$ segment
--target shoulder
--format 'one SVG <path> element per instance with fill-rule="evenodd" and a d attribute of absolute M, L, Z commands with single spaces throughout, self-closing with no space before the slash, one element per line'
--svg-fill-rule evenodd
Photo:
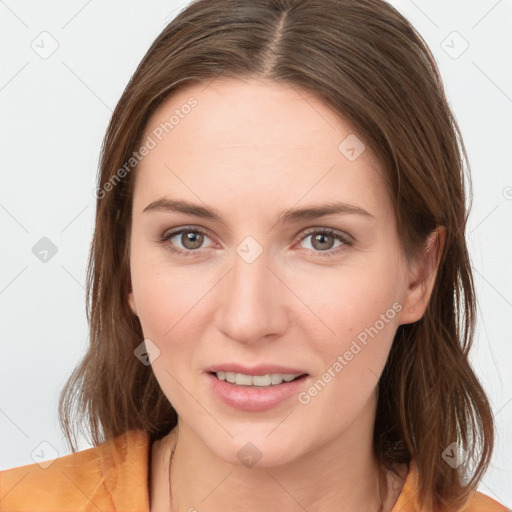
<path fill-rule="evenodd" d="M 402 512 L 406 510 L 409 512 L 419 512 L 421 508 L 418 499 L 419 480 L 417 464 L 412 458 L 404 483 L 397 501 L 392 509 L 392 512 Z M 478 491 L 473 491 L 464 505 L 458 512 L 511 512 L 511 510 L 492 498 Z"/>
<path fill-rule="evenodd" d="M 149 435 L 141 430 L 131 430 L 113 439 L 104 442 L 97 446 L 41 463 L 30 464 L 0 471 L 0 512 L 43 511 L 93 510 L 144 510 L 147 492 L 148 462 L 150 444 Z M 129 498 L 134 502 L 128 503 Z"/>
<path fill-rule="evenodd" d="M 510 512 L 511 509 L 506 507 L 497 501 L 487 495 L 477 491 L 475 491 L 471 496 L 467 503 L 459 512 Z"/>

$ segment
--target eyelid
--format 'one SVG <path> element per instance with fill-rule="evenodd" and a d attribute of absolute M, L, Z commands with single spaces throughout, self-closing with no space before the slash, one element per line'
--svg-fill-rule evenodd
<path fill-rule="evenodd" d="M 175 228 L 170 228 L 164 231 L 160 238 L 166 238 L 167 240 L 185 231 L 195 232 L 206 235 L 212 239 L 214 238 L 207 229 L 202 227 L 191 225 L 186 225 Z"/>
<path fill-rule="evenodd" d="M 337 235 L 341 238 L 347 243 L 354 244 L 357 242 L 351 235 L 344 231 L 324 226 L 325 227 L 312 226 L 314 227 L 308 228 L 300 232 L 297 238 L 297 241 L 300 241 L 304 239 L 308 236 L 314 233 L 319 233 Z"/>

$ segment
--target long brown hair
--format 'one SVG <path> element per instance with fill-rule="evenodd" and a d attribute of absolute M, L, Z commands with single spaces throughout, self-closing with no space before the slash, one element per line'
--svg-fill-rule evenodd
<path fill-rule="evenodd" d="M 464 186 L 471 187 L 467 155 L 456 121 L 447 102 L 437 64 L 423 39 L 403 16 L 383 0 L 195 0 L 182 10 L 155 40 L 131 78 L 114 111 L 103 142 L 98 179 L 96 221 L 87 274 L 87 315 L 90 326 L 90 343 L 87 353 L 70 377 L 60 397 L 59 418 L 71 449 L 76 452 L 76 427 L 84 421 L 95 445 L 135 428 L 145 430 L 153 441 L 162 437 L 177 423 L 177 416 L 150 368 L 134 356 L 134 349 L 144 340 L 140 322 L 129 308 L 127 297 L 130 290 L 129 252 L 132 202 L 136 164 L 132 157 L 143 142 L 141 138 L 150 116 L 171 93 L 192 83 L 213 81 L 216 77 L 256 77 L 294 86 L 317 96 L 351 124 L 382 164 L 397 220 L 398 232 L 404 253 L 410 260 L 420 253 L 429 234 L 438 226 L 446 227 L 446 238 L 432 295 L 424 316 L 416 322 L 399 326 L 378 387 L 379 393 L 373 445 L 382 467 L 392 468 L 393 463 L 409 463 L 413 457 L 419 470 L 420 487 L 419 500 L 427 510 L 456 510 L 476 487 L 489 465 L 494 443 L 494 421 L 488 399 L 467 358 L 474 335 L 475 313 L 474 285 L 465 236 L 468 213 Z M 464 465 L 464 472 L 455 469 L 442 458 L 442 452 L 454 442 L 471 457 L 472 466 Z"/>

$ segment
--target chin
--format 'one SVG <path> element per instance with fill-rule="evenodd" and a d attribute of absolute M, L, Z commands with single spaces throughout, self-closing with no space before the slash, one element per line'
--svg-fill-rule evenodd
<path fill-rule="evenodd" d="M 210 448 L 219 458 L 224 460 L 229 463 L 239 466 L 263 468 L 267 468 L 279 466 L 287 464 L 295 460 L 301 453 L 296 452 L 297 447 L 304 446 L 300 439 L 296 439 L 287 435 L 285 431 L 269 434 L 275 426 L 271 428 L 264 427 L 259 430 L 253 427 L 250 431 L 226 440 L 222 446 L 218 439 L 213 439 Z"/>

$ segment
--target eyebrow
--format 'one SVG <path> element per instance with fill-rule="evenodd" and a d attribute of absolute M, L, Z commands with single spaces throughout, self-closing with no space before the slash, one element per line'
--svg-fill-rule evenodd
<path fill-rule="evenodd" d="M 310 220 L 329 215 L 339 215 L 356 214 L 375 219 L 375 216 L 362 208 L 352 204 L 340 202 L 329 202 L 324 204 L 307 207 L 291 209 L 281 213 L 276 224 L 291 224 Z M 145 207 L 142 213 L 153 211 L 164 211 L 175 212 L 220 222 L 226 224 L 221 214 L 217 209 L 204 207 L 200 205 L 181 200 L 174 200 L 166 198 L 162 198 L 151 203 Z"/>

